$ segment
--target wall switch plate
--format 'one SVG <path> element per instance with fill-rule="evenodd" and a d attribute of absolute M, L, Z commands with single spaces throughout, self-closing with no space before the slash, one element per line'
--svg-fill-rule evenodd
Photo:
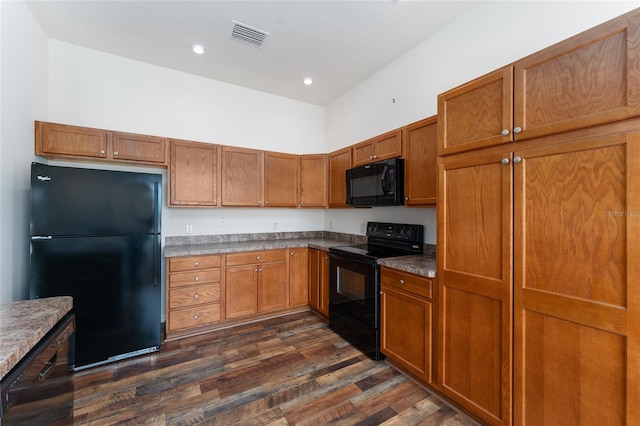
<path fill-rule="evenodd" d="M 360 233 L 363 234 L 365 233 L 365 225 L 366 224 L 362 223 L 360 225 Z"/>
<path fill-rule="evenodd" d="M 193 225 L 189 223 L 188 222 L 185 226 L 185 233 L 188 234 L 192 234 L 193 232 Z"/>

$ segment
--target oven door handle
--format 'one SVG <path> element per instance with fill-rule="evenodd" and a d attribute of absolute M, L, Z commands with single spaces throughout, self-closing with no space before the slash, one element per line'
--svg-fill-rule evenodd
<path fill-rule="evenodd" d="M 340 255 L 330 252 L 329 253 L 329 257 L 338 261 L 354 262 L 360 264 L 368 266 L 373 266 L 377 265 L 377 261 L 365 261 L 353 258 Z"/>

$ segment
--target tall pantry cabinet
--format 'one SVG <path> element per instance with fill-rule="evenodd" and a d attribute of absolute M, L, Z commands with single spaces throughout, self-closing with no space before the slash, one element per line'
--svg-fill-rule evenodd
<path fill-rule="evenodd" d="M 489 424 L 539 425 L 544 424 L 640 424 L 640 174 L 640 117 L 640 55 L 640 12 L 634 11 L 441 95 L 438 104 L 439 148 L 438 251 L 439 319 L 436 387 Z"/>

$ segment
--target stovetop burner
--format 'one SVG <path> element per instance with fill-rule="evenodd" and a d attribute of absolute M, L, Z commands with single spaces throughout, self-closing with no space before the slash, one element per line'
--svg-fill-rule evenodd
<path fill-rule="evenodd" d="M 367 231 L 368 243 L 358 245 L 342 246 L 330 248 L 330 252 L 352 258 L 376 261 L 375 260 L 381 258 L 423 253 L 423 243 L 424 227 L 420 225 L 397 224 L 374 222 L 369 222 L 367 226 Z"/>

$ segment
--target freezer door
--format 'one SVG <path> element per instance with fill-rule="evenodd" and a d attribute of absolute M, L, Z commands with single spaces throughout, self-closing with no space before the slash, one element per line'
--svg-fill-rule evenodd
<path fill-rule="evenodd" d="M 32 162 L 31 175 L 31 223 L 30 236 L 82 236 L 105 235 L 127 235 L 160 233 L 160 211 L 161 175 L 52 166 Z"/>
<path fill-rule="evenodd" d="M 56 238 L 49 240 L 31 240 L 31 273 L 30 290 L 32 299 L 67 295 L 73 297 L 76 320 L 76 367 L 105 361 L 111 357 L 160 346 L 160 268 L 159 263 L 160 237 L 155 235 L 79 238 Z"/>

